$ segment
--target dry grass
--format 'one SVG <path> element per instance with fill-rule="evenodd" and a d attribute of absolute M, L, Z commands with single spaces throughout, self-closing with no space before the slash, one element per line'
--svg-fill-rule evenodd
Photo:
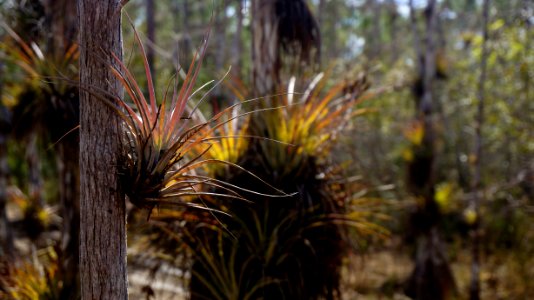
<path fill-rule="evenodd" d="M 410 299 L 402 294 L 403 281 L 408 277 L 413 267 L 413 263 L 408 255 L 395 250 L 382 250 L 378 252 L 362 255 L 352 255 L 343 272 L 343 299 Z M 534 268 L 529 268 L 534 262 L 534 257 L 530 257 L 525 260 L 522 259 L 520 254 L 511 251 L 498 253 L 484 257 L 481 273 L 481 280 L 482 286 L 481 299 L 534 299 Z M 462 248 L 451 263 L 459 294 L 458 299 L 468 299 L 468 294 L 470 279 L 470 256 L 468 248 Z"/>

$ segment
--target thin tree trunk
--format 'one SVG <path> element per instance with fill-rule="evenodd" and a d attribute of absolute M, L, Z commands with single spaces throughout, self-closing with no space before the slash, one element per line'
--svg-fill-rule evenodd
<path fill-rule="evenodd" d="M 150 70 L 153 75 L 153 80 L 155 81 L 154 71 L 155 67 L 155 54 L 154 47 L 156 40 L 156 36 L 155 31 L 156 27 L 155 20 L 155 13 L 154 0 L 145 0 L 146 10 L 146 23 L 148 46 L 147 44 L 146 51 L 147 61 L 149 62 Z"/>
<path fill-rule="evenodd" d="M 78 299 L 80 295 L 79 265 L 78 261 L 79 255 L 80 204 L 80 197 L 79 140 L 79 132 L 72 132 L 58 143 L 58 154 L 57 161 L 60 185 L 60 201 L 62 205 L 62 218 L 63 218 L 61 251 L 60 255 L 61 259 L 61 269 L 60 274 L 63 284 L 60 299 Z"/>
<path fill-rule="evenodd" d="M 419 38 L 419 32 L 417 24 L 417 17 L 415 14 L 415 9 L 413 4 L 413 0 L 410 0 L 409 3 L 410 15 L 409 13 L 410 18 L 410 22 L 412 31 L 413 42 L 416 55 L 416 64 L 418 68 L 418 73 L 421 74 L 423 73 L 422 67 L 423 69 L 423 55 L 421 46 L 421 42 Z"/>
<path fill-rule="evenodd" d="M 12 234 L 7 215 L 6 205 L 7 201 L 7 180 L 8 174 L 7 151 L 7 134 L 4 132 L 0 132 L 0 245 L 1 247 L 0 252 L 0 256 L 8 258 L 12 258 L 14 253 L 13 235 Z M 0 114 L 5 113 L 2 111 L 4 107 L 0 105 Z M 5 120 L 0 120 L 1 122 Z"/>
<path fill-rule="evenodd" d="M 325 23 L 326 17 L 325 19 L 326 0 L 319 0 L 317 7 L 317 21 L 319 28 L 323 31 L 325 27 L 326 21 Z M 325 56 L 324 45 L 324 43 L 321 43 L 319 51 L 322 55 L 320 56 Z M 321 65 L 322 57 L 320 57 L 319 62 L 318 60 L 319 65 Z"/>
<path fill-rule="evenodd" d="M 397 5 L 395 0 L 387 0 L 387 6 L 388 16 L 390 19 L 389 33 L 390 37 L 390 42 L 389 40 L 390 45 L 389 49 L 391 57 L 390 64 L 393 65 L 398 59 L 401 51 L 397 51 L 398 43 L 398 27 L 400 23 L 398 21 L 400 17 L 399 17 Z"/>
<path fill-rule="evenodd" d="M 37 142 L 38 134 L 34 132 L 30 135 L 26 150 L 26 157 L 28 164 L 28 173 L 29 178 L 28 187 L 28 195 L 31 201 L 34 203 L 35 207 L 38 207 L 42 208 L 44 205 L 44 200 L 42 196 L 42 184 L 43 186 L 41 175 L 41 162 L 39 156 Z"/>
<path fill-rule="evenodd" d="M 76 23 L 76 1 L 68 0 L 41 0 L 45 9 L 45 16 L 48 32 L 46 33 L 48 38 L 48 51 L 54 54 L 61 54 L 65 48 L 75 42 L 77 34 L 77 27 L 72 25 Z"/>
<path fill-rule="evenodd" d="M 238 78 L 241 77 L 242 72 L 241 71 L 243 44 L 242 33 L 244 16 L 243 11 L 243 0 L 236 0 L 236 19 L 237 25 L 233 45 L 232 61 L 231 61 L 233 73 L 237 74 Z"/>
<path fill-rule="evenodd" d="M 189 15 L 191 13 L 190 6 L 190 0 L 183 0 L 182 13 L 182 31 L 183 37 L 181 42 L 181 46 L 180 53 L 181 54 L 180 61 L 183 62 L 183 67 L 184 71 L 188 72 L 189 62 L 191 61 L 191 57 L 192 45 L 190 32 Z"/>
<path fill-rule="evenodd" d="M 172 60 L 174 69 L 177 71 L 180 65 L 180 44 L 181 42 L 179 37 L 174 40 L 173 53 Z M 176 1 L 174 2 L 173 2 L 170 9 L 171 9 L 172 15 L 176 16 L 180 16 L 180 4 Z M 180 31 L 180 24 L 179 20 L 182 18 L 175 17 L 173 20 L 173 34 L 177 35 Z"/>
<path fill-rule="evenodd" d="M 473 226 L 472 237 L 472 263 L 471 268 L 472 276 L 470 286 L 470 300 L 480 300 L 480 226 L 481 222 L 480 207 L 482 201 L 480 193 L 482 188 L 481 176 L 482 172 L 483 142 L 482 133 L 482 128 L 484 121 L 484 110 L 485 106 L 484 87 L 486 79 L 487 60 L 488 52 L 487 46 L 488 34 L 488 24 L 490 0 L 484 0 L 483 5 L 483 14 L 482 19 L 483 33 L 481 63 L 481 70 L 478 85 L 477 97 L 478 101 L 476 121 L 475 144 L 475 153 L 476 159 L 473 180 L 473 189 L 474 195 L 471 204 L 477 217 L 476 221 Z"/>
<path fill-rule="evenodd" d="M 318 25 L 322 28 L 323 25 L 324 27 L 325 15 L 325 10 L 324 12 L 326 5 L 326 0 L 319 0 L 317 7 L 317 19 Z"/>
<path fill-rule="evenodd" d="M 13 235 L 10 229 L 9 220 L 7 216 L 6 206 L 7 202 L 7 186 L 9 170 L 8 171 L 7 152 L 7 139 L 10 128 L 9 112 L 6 107 L 5 108 L 0 100 L 0 256 L 4 257 L 8 259 L 13 257 L 14 253 Z M 2 99 L 3 93 L 3 61 L 0 60 L 0 99 Z"/>
<path fill-rule="evenodd" d="M 118 117 L 110 108 L 86 91 L 80 91 L 80 174 L 81 196 L 80 207 L 81 211 L 80 232 L 80 274 L 82 299 L 127 299 L 126 238 L 125 197 L 119 186 L 118 173 L 118 156 L 120 152 L 119 134 L 120 122 Z M 103 89 L 122 98 L 122 88 L 108 67 L 113 64 L 112 53 L 122 59 L 121 12 L 121 4 L 119 0 L 94 1 L 90 0 L 79 0 L 78 5 L 79 19 L 80 65 L 80 82 L 82 87 Z M 101 48 L 105 53 L 106 61 L 102 61 Z"/>
<path fill-rule="evenodd" d="M 272 94 L 276 84 L 279 79 L 279 68 L 277 60 L 278 54 L 278 39 L 277 26 L 275 14 L 275 6 L 271 3 L 275 0 L 253 0 L 251 9 L 252 17 L 252 48 L 253 84 L 255 96 L 266 96 Z"/>
<path fill-rule="evenodd" d="M 371 44 L 371 50 L 370 57 L 375 59 L 381 57 L 382 33 L 381 24 L 382 4 L 377 1 L 372 1 L 371 6 L 372 6 L 373 16 L 372 34 L 372 38 L 370 38 Z"/>
<path fill-rule="evenodd" d="M 227 5 L 227 1 L 222 1 L 221 5 L 223 9 L 220 9 L 217 14 L 215 23 L 216 25 L 215 32 L 216 36 L 214 37 L 216 45 L 217 51 L 215 58 L 215 72 L 221 72 L 224 67 L 224 65 L 226 58 L 226 46 L 225 48 L 226 35 L 227 19 L 225 9 Z M 218 92 L 218 88 L 215 94 L 216 96 Z"/>
<path fill-rule="evenodd" d="M 456 289 L 453 276 L 447 261 L 442 240 L 439 233 L 439 226 L 440 212 L 434 199 L 435 187 L 435 159 L 436 153 L 435 149 L 436 137 L 433 118 L 434 105 L 433 100 L 436 57 L 436 48 L 434 38 L 436 31 L 438 13 L 436 0 L 429 0 L 425 9 L 425 18 L 424 53 L 417 35 L 417 29 L 413 1 L 409 1 L 412 26 L 414 33 L 414 43 L 417 56 L 419 74 L 415 86 L 416 119 L 423 127 L 423 139 L 421 144 L 413 147 L 414 158 L 408 165 L 408 186 L 414 196 L 423 200 L 423 204 L 417 207 L 412 216 L 412 225 L 417 236 L 417 247 L 415 261 L 415 267 L 411 275 L 405 292 L 410 297 L 417 300 L 432 299 L 436 300 L 453 298 L 456 293 Z"/>
<path fill-rule="evenodd" d="M 80 219 L 79 166 L 79 131 L 75 130 L 59 140 L 57 148 L 56 162 L 59 174 L 59 195 L 61 206 L 61 215 L 63 220 L 60 252 L 58 254 L 60 265 L 58 272 L 58 277 L 61 282 L 60 299 L 78 299 L 80 291 L 79 274 L 79 226 Z M 69 47 L 77 42 L 78 27 L 77 18 L 77 2 L 70 0 L 45 0 L 46 19 L 48 20 L 51 37 L 48 41 L 48 52 L 57 56 L 64 55 Z M 52 103 L 58 103 L 56 108 L 59 114 L 65 116 L 64 123 L 73 127 L 79 124 L 79 110 L 78 97 L 71 97 L 66 94 L 60 97 L 54 94 Z M 73 128 L 64 128 L 68 130 Z"/>

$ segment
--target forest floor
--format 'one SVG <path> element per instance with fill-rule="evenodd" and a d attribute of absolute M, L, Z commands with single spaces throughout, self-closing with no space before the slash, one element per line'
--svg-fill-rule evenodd
<path fill-rule="evenodd" d="M 413 263 L 408 251 L 401 249 L 399 240 L 375 252 L 369 251 L 365 254 L 352 254 L 346 260 L 342 275 L 342 300 L 361 299 L 366 300 L 379 299 L 410 299 L 403 295 L 403 285 L 413 269 Z M 534 261 L 534 256 L 524 253 L 501 249 L 493 252 L 487 251 L 483 253 L 481 275 L 482 299 L 498 300 L 503 299 L 534 299 Z M 153 299 L 158 300 L 179 300 L 187 298 L 187 286 L 188 274 L 151 253 L 140 251 L 130 246 L 128 260 L 130 299 L 135 300 Z M 450 258 L 451 267 L 456 281 L 459 299 L 467 299 L 470 279 L 470 262 L 471 258 L 469 248 L 464 245 L 448 245 L 447 252 Z M 31 254 L 30 241 L 26 238 L 17 238 L 15 243 L 18 253 Z M 11 220 L 18 220 L 21 216 L 20 212 L 9 207 L 8 211 Z M 51 231 L 48 240 L 59 240 L 59 232 Z M 147 293 L 153 293 L 153 297 L 147 298 Z"/>
<path fill-rule="evenodd" d="M 393 299 L 397 300 L 410 299 L 403 294 L 403 284 L 412 271 L 413 265 L 409 255 L 397 249 L 387 249 L 363 255 L 351 255 L 347 260 L 346 266 L 343 271 L 342 294 L 342 300 L 362 299 L 367 300 Z M 526 267 L 534 263 L 534 258 L 529 258 L 521 265 L 514 253 L 501 253 L 484 257 L 481 273 L 482 294 L 480 299 L 534 299 L 534 269 Z M 130 299 L 135 300 L 147 299 L 143 287 L 148 284 L 152 287 L 156 297 L 150 299 L 164 300 L 173 299 L 179 300 L 188 298 L 184 286 L 184 275 L 178 270 L 168 265 L 164 265 L 152 280 L 147 280 L 151 272 L 134 267 L 130 268 Z M 470 279 L 470 257 L 468 248 L 463 248 L 458 251 L 450 264 L 456 280 L 458 294 L 458 299 L 467 299 Z"/>

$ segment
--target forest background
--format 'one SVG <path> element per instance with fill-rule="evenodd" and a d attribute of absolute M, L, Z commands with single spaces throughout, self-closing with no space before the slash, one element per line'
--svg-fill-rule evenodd
<path fill-rule="evenodd" d="M 428 298 L 416 278 L 432 278 L 426 283 L 444 299 L 528 299 L 534 296 L 534 260 L 534 99 L 532 95 L 534 3 L 527 0 L 500 1 L 450 0 L 437 1 L 363 0 L 318 0 L 305 2 L 314 19 L 301 27 L 293 26 L 291 16 L 283 19 L 284 9 L 274 9 L 275 20 L 284 20 L 278 26 L 280 56 L 270 59 L 270 48 L 257 39 L 270 17 L 267 10 L 257 9 L 259 1 L 129 0 L 124 7 L 123 30 L 124 62 L 144 89 L 148 84 L 132 26 L 137 30 L 146 49 L 156 91 L 164 91 L 179 65 L 186 74 L 209 28 L 210 36 L 197 81 L 202 83 L 223 78 L 225 83 L 215 87 L 199 108 L 206 115 L 212 115 L 241 100 L 285 92 L 296 75 L 296 92 L 304 92 L 316 73 L 326 71 L 324 86 L 328 89 L 343 84 L 342 91 L 361 88 L 366 100 L 356 104 L 364 113 L 348 121 L 322 158 L 341 170 L 344 180 L 350 181 L 350 198 L 342 205 L 362 222 L 347 230 L 348 251 L 344 247 L 339 273 L 340 299 Z M 2 270 L 0 292 L 21 299 L 63 299 L 70 282 L 79 281 L 66 270 L 77 267 L 77 248 L 78 222 L 69 199 L 80 193 L 71 184 L 78 171 L 65 156 L 77 151 L 77 122 L 57 124 L 58 115 L 48 109 L 61 97 L 77 98 L 78 90 L 70 80 L 78 80 L 77 57 L 70 45 L 77 45 L 76 6 L 68 1 L 5 1 L 0 1 L 2 47 L 0 53 L 0 231 Z M 179 222 L 199 217 L 193 212 L 155 211 L 149 220 L 145 213 L 128 204 L 128 262 L 130 298 L 172 299 L 190 294 L 192 265 L 185 262 L 191 252 L 175 250 L 188 242 L 171 234 Z M 315 27 L 319 31 L 308 36 L 308 42 L 293 48 L 292 42 L 283 45 L 283 39 L 305 36 L 304 31 Z M 20 63 L 23 51 L 33 53 L 39 62 L 26 68 Z"/>

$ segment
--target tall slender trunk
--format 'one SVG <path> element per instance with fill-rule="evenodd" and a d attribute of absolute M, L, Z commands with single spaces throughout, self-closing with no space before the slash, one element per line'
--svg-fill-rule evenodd
<path fill-rule="evenodd" d="M 278 40 L 277 25 L 275 13 L 275 7 L 272 0 L 253 0 L 251 4 L 252 22 L 251 26 L 252 32 L 252 68 L 253 84 L 255 96 L 266 96 L 273 93 L 275 86 L 279 79 L 278 53 Z"/>
<path fill-rule="evenodd" d="M 72 25 L 76 23 L 76 1 L 68 0 L 45 0 L 40 2 L 44 3 L 45 13 L 45 19 L 48 24 L 47 28 L 49 29 L 47 33 L 48 37 L 48 50 L 55 54 L 59 54 L 64 50 L 66 46 L 70 45 L 76 41 L 77 35 L 77 27 Z"/>
<path fill-rule="evenodd" d="M 120 119 L 108 106 L 86 91 L 80 91 L 80 191 L 81 195 L 80 208 L 81 213 L 80 228 L 80 274 L 82 299 L 127 299 L 126 239 L 125 198 L 119 184 L 118 175 L 118 157 L 120 153 Z M 121 10 L 121 4 L 119 0 L 94 1 L 90 0 L 79 0 L 78 5 L 79 21 L 80 65 L 80 83 L 82 87 L 101 89 L 121 97 L 123 92 L 120 84 L 110 70 L 110 65 L 114 64 L 111 53 L 122 59 Z M 103 61 L 100 48 L 105 52 L 105 61 Z"/>
<path fill-rule="evenodd" d="M 40 208 L 44 207 L 44 200 L 42 196 L 42 186 L 43 186 L 41 174 L 41 163 L 39 155 L 38 146 L 38 133 L 32 132 L 29 137 L 29 139 L 26 150 L 26 158 L 28 165 L 28 194 L 30 201 L 32 201 L 34 206 Z"/>
<path fill-rule="evenodd" d="M 155 54 L 154 47 L 156 40 L 156 36 L 155 31 L 156 27 L 155 18 L 155 13 L 154 0 L 145 0 L 146 10 L 146 20 L 147 40 L 148 44 L 146 48 L 146 54 L 148 63 L 149 61 L 150 70 L 153 75 L 153 80 L 155 80 L 154 72 L 155 66 Z"/>
<path fill-rule="evenodd" d="M 215 40 L 217 51 L 215 58 L 215 71 L 220 72 L 224 68 L 224 64 L 226 59 L 226 49 L 225 45 L 226 37 L 226 33 L 227 19 L 225 9 L 229 1 L 225 0 L 221 2 L 222 8 L 217 14 L 215 24 L 216 24 L 215 33 L 216 33 Z"/>
<path fill-rule="evenodd" d="M 14 253 L 13 237 L 10 226 L 6 208 L 7 200 L 7 188 L 8 174 L 7 151 L 7 134 L 4 132 L 0 132 L 0 248 L 0 256 L 7 258 L 12 258 Z M 4 107 L 0 105 L 0 114 L 3 114 Z M 1 122 L 5 120 L 0 120 Z"/>
<path fill-rule="evenodd" d="M 180 57 L 180 61 L 184 62 L 183 67 L 186 72 L 189 65 L 188 65 L 191 60 L 192 44 L 190 32 L 190 18 L 189 14 L 191 13 L 190 4 L 190 0 L 183 0 L 182 11 L 182 28 L 181 32 L 183 36 L 181 43 L 180 53 L 182 57 Z"/>
<path fill-rule="evenodd" d="M 7 143 L 8 133 L 10 129 L 10 119 L 8 109 L 0 102 L 0 256 L 4 257 L 8 259 L 13 257 L 14 251 L 13 236 L 10 227 L 6 209 L 7 199 L 7 185 L 9 172 L 7 158 Z M 3 64 L 2 57 L 0 57 L 0 99 L 2 99 L 3 93 Z"/>
<path fill-rule="evenodd" d="M 401 51 L 397 51 L 398 43 L 398 34 L 399 30 L 398 26 L 401 24 L 397 21 L 399 20 L 398 8 L 395 0 L 388 0 L 387 5 L 388 15 L 390 19 L 389 31 L 390 39 L 389 44 L 390 42 L 389 49 L 391 57 L 390 62 L 392 66 L 396 62 L 399 57 Z"/>
<path fill-rule="evenodd" d="M 79 226 L 80 218 L 79 203 L 80 199 L 79 186 L 79 132 L 75 130 L 59 140 L 57 146 L 56 160 L 59 176 L 59 198 L 61 206 L 62 228 L 61 246 L 58 254 L 60 265 L 58 276 L 62 282 L 60 295 L 60 299 L 78 299 L 80 290 L 78 261 L 79 255 Z M 77 6 L 76 1 L 68 0 L 45 0 L 46 19 L 49 23 L 49 30 L 51 37 L 48 41 L 48 52 L 58 57 L 65 54 L 71 45 L 76 44 L 78 31 L 77 14 Z M 60 95 L 52 95 L 56 98 L 50 102 L 58 104 L 56 108 L 58 115 L 64 116 L 64 124 L 68 125 L 67 131 L 79 124 L 79 110 L 78 97 L 71 97 L 67 94 Z"/>
<path fill-rule="evenodd" d="M 243 44 L 243 40 L 242 36 L 244 16 L 243 11 L 243 0 L 236 0 L 236 19 L 237 25 L 233 43 L 233 48 L 231 62 L 232 66 L 233 74 L 237 74 L 238 77 L 241 77 L 242 72 L 241 68 L 242 60 Z"/>
<path fill-rule="evenodd" d="M 76 131 L 65 137 L 58 145 L 58 155 L 57 159 L 60 187 L 60 202 L 62 205 L 62 214 L 63 221 L 61 251 L 60 255 L 61 261 L 60 275 L 63 283 L 60 298 L 63 299 L 78 299 L 80 294 L 79 258 L 80 206 L 80 190 L 79 147 L 79 133 Z"/>
<path fill-rule="evenodd" d="M 372 1 L 371 5 L 372 7 L 373 22 L 372 23 L 372 38 L 368 39 L 371 41 L 371 49 L 370 58 L 379 58 L 381 55 L 382 35 L 381 20 L 382 8 L 382 4 L 377 1 Z"/>
<path fill-rule="evenodd" d="M 216 14 L 215 19 L 215 46 L 217 50 L 215 54 L 214 65 L 216 74 L 220 73 L 226 68 L 225 64 L 226 60 L 226 49 L 225 45 L 226 39 L 227 19 L 225 10 L 228 4 L 228 0 L 222 0 L 221 7 Z M 213 92 L 214 99 L 212 104 L 218 106 L 222 104 L 221 101 L 224 101 L 224 97 L 221 92 L 221 86 L 216 86 Z"/>
<path fill-rule="evenodd" d="M 480 76 L 478 83 L 477 96 L 478 100 L 475 133 L 475 152 L 476 160 L 474 168 L 473 185 L 473 197 L 471 205 L 475 212 L 477 218 L 473 226 L 472 235 L 472 261 L 471 270 L 472 274 L 470 286 L 470 300 L 476 300 L 480 299 L 480 227 L 481 222 L 480 207 L 483 200 L 481 197 L 482 184 L 481 180 L 482 170 L 483 146 L 482 128 L 484 121 L 484 110 L 485 106 L 484 87 L 486 80 L 487 59 L 488 53 L 487 43 L 488 37 L 488 24 L 490 0 L 484 0 L 483 5 L 482 26 L 483 33 Z"/>
<path fill-rule="evenodd" d="M 326 21 L 325 23 L 326 17 L 325 19 L 326 0 L 319 0 L 317 7 L 317 22 L 320 29 L 321 27 L 321 31 L 323 31 L 325 27 Z M 324 57 L 324 43 L 321 43 L 319 51 Z M 321 65 L 322 57 L 321 57 L 318 62 L 320 66 Z"/>
<path fill-rule="evenodd" d="M 411 19 L 418 64 L 418 78 L 415 84 L 415 93 L 414 97 L 416 110 L 416 120 L 422 125 L 424 134 L 421 144 L 413 147 L 414 157 L 408 166 L 408 186 L 414 197 L 422 200 L 422 204 L 418 206 L 412 217 L 412 225 L 416 231 L 417 237 L 417 245 L 414 269 L 409 279 L 407 287 L 406 294 L 414 299 L 450 299 L 454 297 L 456 290 L 454 279 L 446 258 L 443 242 L 439 232 L 440 212 L 434 199 L 435 187 L 435 145 L 437 137 L 434 127 L 433 115 L 434 109 L 433 97 L 434 91 L 434 80 L 436 72 L 436 47 L 434 38 L 436 31 L 438 13 L 436 0 L 428 0 L 424 13 L 425 17 L 424 52 L 417 35 L 417 27 L 414 9 L 413 1 L 409 1 Z"/>

